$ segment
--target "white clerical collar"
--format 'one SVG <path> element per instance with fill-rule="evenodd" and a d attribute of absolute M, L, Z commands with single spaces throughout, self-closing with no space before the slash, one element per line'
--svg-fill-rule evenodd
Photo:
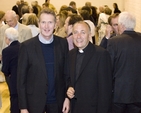
<path fill-rule="evenodd" d="M 48 40 L 47 40 L 44 38 L 43 37 L 40 33 L 39 35 L 39 41 L 44 44 L 48 44 L 52 43 L 54 39 L 52 34 L 51 38 Z"/>
<path fill-rule="evenodd" d="M 84 53 L 84 50 L 83 49 L 79 49 L 80 54 L 81 53 Z"/>

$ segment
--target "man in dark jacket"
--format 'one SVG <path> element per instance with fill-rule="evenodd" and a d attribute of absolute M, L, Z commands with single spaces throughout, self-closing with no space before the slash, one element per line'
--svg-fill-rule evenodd
<path fill-rule="evenodd" d="M 114 86 L 113 107 L 113 113 L 140 113 L 141 111 L 141 65 L 141 33 L 138 33 L 134 31 L 134 30 L 136 23 L 135 17 L 131 14 L 127 12 L 123 12 L 119 14 L 118 22 L 118 26 L 119 32 L 121 35 L 119 35 L 108 40 L 108 44 L 107 49 L 108 50 L 110 54 L 112 59 L 113 71 Z"/>
<path fill-rule="evenodd" d="M 68 61 L 68 75 L 69 75 L 68 79 L 68 83 L 69 87 L 67 93 L 68 96 L 71 100 L 71 113 L 110 113 L 111 104 L 112 100 L 112 88 L 111 61 L 109 53 L 104 49 L 95 45 L 88 41 L 91 36 L 91 32 L 90 27 L 86 23 L 81 21 L 74 24 L 73 31 L 73 39 L 74 43 L 77 48 L 75 48 L 69 52 Z"/>
<path fill-rule="evenodd" d="M 15 28 L 9 27 L 11 28 L 6 29 L 5 34 L 5 41 L 8 46 L 7 48 L 6 46 L 6 48 L 2 50 L 2 72 L 4 73 L 6 80 L 7 83 L 9 88 L 10 94 L 10 110 L 11 112 L 9 113 L 20 113 L 19 106 L 18 107 L 18 102 L 17 85 L 17 69 L 18 59 L 18 55 L 20 44 L 18 40 L 17 41 L 18 37 L 18 32 Z"/>

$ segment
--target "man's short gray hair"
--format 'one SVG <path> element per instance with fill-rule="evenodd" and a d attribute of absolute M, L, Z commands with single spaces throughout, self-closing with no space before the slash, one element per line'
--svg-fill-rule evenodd
<path fill-rule="evenodd" d="M 136 24 L 136 20 L 134 15 L 128 12 L 123 12 L 119 14 L 118 22 L 119 26 L 121 23 L 126 29 L 127 30 L 133 30 L 134 29 Z"/>

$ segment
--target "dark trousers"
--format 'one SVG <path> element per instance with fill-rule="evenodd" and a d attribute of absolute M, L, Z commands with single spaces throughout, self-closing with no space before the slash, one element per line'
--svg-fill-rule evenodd
<path fill-rule="evenodd" d="M 47 104 L 45 107 L 45 109 L 43 113 L 62 113 L 62 110 L 59 110 L 58 106 L 55 102 L 55 104 Z"/>
<path fill-rule="evenodd" d="M 113 104 L 112 113 L 141 113 L 141 103 L 137 103 L 125 104 L 119 103 L 115 103 Z"/>
<path fill-rule="evenodd" d="M 11 94 L 10 97 L 10 113 L 20 113 L 18 102 L 18 95 L 16 94 Z"/>

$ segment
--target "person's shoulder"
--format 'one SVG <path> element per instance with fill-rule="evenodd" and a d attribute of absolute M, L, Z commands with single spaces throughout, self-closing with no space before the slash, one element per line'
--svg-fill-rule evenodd
<path fill-rule="evenodd" d="M 74 47 L 76 48 L 74 48 L 69 51 L 69 55 L 73 55 L 76 51 L 77 53 L 78 48 Z"/>
<path fill-rule="evenodd" d="M 102 52 L 107 50 L 102 47 L 101 46 L 92 44 L 95 51 L 97 51 Z"/>
<path fill-rule="evenodd" d="M 31 38 L 27 40 L 26 40 L 20 44 L 23 45 L 23 44 L 26 45 L 31 45 L 36 42 L 39 41 L 38 36 L 39 35 L 36 36 Z"/>
<path fill-rule="evenodd" d="M 19 27 L 25 30 L 29 30 L 31 29 L 27 26 L 23 24 L 19 23 L 18 22 Z"/>
<path fill-rule="evenodd" d="M 2 54 L 5 54 L 13 52 L 12 51 L 12 47 L 8 46 L 2 50 Z"/>
<path fill-rule="evenodd" d="M 0 26 L 0 30 L 6 30 L 9 26 L 6 24 L 1 27 Z"/>
<path fill-rule="evenodd" d="M 139 32 L 135 32 L 140 36 L 141 36 L 141 33 Z"/>
<path fill-rule="evenodd" d="M 103 53 L 103 52 L 107 52 L 107 50 L 102 47 L 101 46 L 90 43 L 89 44 L 87 49 L 89 49 L 87 50 L 94 54 Z"/>

